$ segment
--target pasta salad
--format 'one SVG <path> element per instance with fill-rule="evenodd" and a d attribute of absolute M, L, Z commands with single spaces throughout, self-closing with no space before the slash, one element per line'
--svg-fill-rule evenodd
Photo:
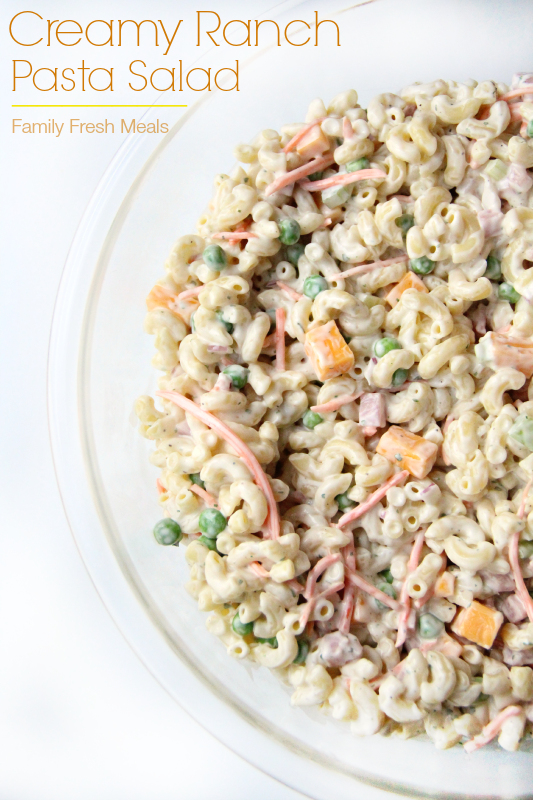
<path fill-rule="evenodd" d="M 338 93 L 328 105 L 313 100 L 304 121 L 261 132 L 251 144 L 237 145 L 233 173 L 216 175 L 213 197 L 193 234 L 179 238 L 166 263 L 166 274 L 148 294 L 145 330 L 156 337 L 154 366 L 161 371 L 156 398 L 142 396 L 135 404 L 143 435 L 156 443 L 150 461 L 162 470 L 156 484 L 164 517 L 153 530 L 160 545 L 184 544 L 191 577 L 186 587 L 231 657 L 269 668 L 291 689 L 293 706 L 316 706 L 336 719 L 347 721 L 354 735 L 426 733 L 440 749 L 462 743 L 469 753 L 495 739 L 507 750 L 517 750 L 533 719 L 533 395 L 533 73 L 520 73 L 510 83 L 436 81 L 378 95 L 363 109 L 354 90 Z"/>

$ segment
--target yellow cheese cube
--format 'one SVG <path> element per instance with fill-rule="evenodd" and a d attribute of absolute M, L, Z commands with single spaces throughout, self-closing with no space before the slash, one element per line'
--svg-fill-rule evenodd
<path fill-rule="evenodd" d="M 354 355 L 346 342 L 341 335 L 335 322 L 331 321 L 323 325 L 312 329 L 307 332 L 305 338 L 305 351 L 319 380 L 323 382 L 330 378 L 334 378 L 349 371 L 354 366 Z"/>
<path fill-rule="evenodd" d="M 376 449 L 377 453 L 384 456 L 392 463 L 408 471 L 415 477 L 420 479 L 425 478 L 432 468 L 436 460 L 438 448 L 436 444 L 397 426 L 391 426 L 381 438 Z"/>
<path fill-rule="evenodd" d="M 468 608 L 464 608 L 457 614 L 450 629 L 455 633 L 482 647 L 487 648 L 491 647 L 503 622 L 504 618 L 502 613 L 483 604 L 474 600 Z"/>
<path fill-rule="evenodd" d="M 318 157 L 328 150 L 330 146 L 328 138 L 323 132 L 319 124 L 317 124 L 306 133 L 298 143 L 296 149 L 299 155 L 308 158 Z"/>
<path fill-rule="evenodd" d="M 386 300 L 393 308 L 399 300 L 402 294 L 408 289 L 413 288 L 421 292 L 428 293 L 428 290 L 420 278 L 413 271 L 408 271 L 399 282 L 386 296 Z"/>

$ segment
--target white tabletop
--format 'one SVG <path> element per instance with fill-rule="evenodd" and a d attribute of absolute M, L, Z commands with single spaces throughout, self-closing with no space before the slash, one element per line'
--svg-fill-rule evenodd
<path fill-rule="evenodd" d="M 1 153 L 4 161 L 1 201 L 2 253 L 2 290 L 0 294 L 1 432 L 1 480 L 0 635 L 0 797 L 21 800 L 94 800 L 162 800 L 166 798 L 234 800 L 295 800 L 302 795 L 277 783 L 237 757 L 194 722 L 162 689 L 128 646 L 100 601 L 79 556 L 64 515 L 56 485 L 48 437 L 45 392 L 48 339 L 56 293 L 69 245 L 93 190 L 124 137 L 120 135 L 27 135 L 11 132 L 11 118 L 64 120 L 73 114 L 49 110 L 39 112 L 11 109 L 13 102 L 53 102 L 49 94 L 37 99 L 28 91 L 23 99 L 14 100 L 9 79 L 10 61 L 3 58 Z M 170 19 L 191 13 L 192 4 L 164 2 L 91 2 L 90 6 L 77 0 L 67 4 L 52 0 L 38 9 L 45 19 L 75 18 L 86 23 L 95 18 Z M 109 54 L 76 48 L 76 52 L 53 52 L 61 66 L 80 64 L 83 57 L 104 65 Z M 29 58 L 37 66 L 54 63 L 49 52 L 34 47 L 30 55 L 11 45 L 9 58 Z M 213 4 L 227 18 L 248 16 L 245 3 L 234 0 Z M 0 18 L 5 39 L 11 16 L 31 6 L 4 1 Z M 255 2 L 254 16 L 273 3 Z M 181 47 L 179 57 L 193 61 L 186 47 Z M 107 118 L 120 120 L 122 112 L 112 109 Z M 82 102 L 55 98 L 55 102 Z M 133 102 L 115 97 L 113 102 Z"/>

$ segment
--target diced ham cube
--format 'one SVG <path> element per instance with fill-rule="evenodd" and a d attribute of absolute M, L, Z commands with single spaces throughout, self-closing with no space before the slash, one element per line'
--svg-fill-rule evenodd
<path fill-rule="evenodd" d="M 501 233 L 501 226 L 504 216 L 502 212 L 498 210 L 483 210 L 478 212 L 478 220 L 483 231 L 486 237 L 489 237 L 497 235 Z"/>
<path fill-rule="evenodd" d="M 432 468 L 436 460 L 438 449 L 437 445 L 417 435 L 407 431 L 397 426 L 391 426 L 381 438 L 376 449 L 377 453 L 384 456 L 392 463 L 407 471 L 412 475 L 420 479 L 425 478 Z"/>
<path fill-rule="evenodd" d="M 329 379 L 337 377 L 349 371 L 354 366 L 354 354 L 340 333 L 335 321 L 330 322 L 307 331 L 305 338 L 305 351 L 319 380 L 323 382 Z"/>
<path fill-rule="evenodd" d="M 499 594 L 503 592 L 507 592 L 514 591 L 515 585 L 513 577 L 511 573 L 503 574 L 499 574 L 482 571 L 479 574 L 483 581 L 483 590 L 485 594 Z"/>
<path fill-rule="evenodd" d="M 529 379 L 533 374 L 533 341 L 525 339 L 512 338 L 492 331 L 482 337 L 475 347 L 475 353 L 478 359 L 488 365 L 495 370 L 502 367 L 512 367 L 521 372 Z"/>
<path fill-rule="evenodd" d="M 368 428 L 372 428 L 377 429 L 385 426 L 386 422 L 386 403 L 384 395 L 378 392 L 376 393 L 364 393 L 361 397 L 359 411 L 359 420 L 360 424 Z"/>
<path fill-rule="evenodd" d="M 515 594 L 511 594 L 501 603 L 499 609 L 510 622 L 517 623 L 526 618 L 526 612 L 522 603 L 518 595 Z"/>
<path fill-rule="evenodd" d="M 456 616 L 452 625 L 451 630 L 458 635 L 463 637 L 486 649 L 491 647 L 504 620 L 503 614 L 500 612 L 474 600 L 468 608 L 463 608 Z"/>
<path fill-rule="evenodd" d="M 533 665 L 533 648 L 530 648 L 520 651 L 511 650 L 509 647 L 505 646 L 502 652 L 503 661 L 509 666 L 518 666 Z"/>
<path fill-rule="evenodd" d="M 317 640 L 317 649 L 312 652 L 310 656 L 311 663 L 317 663 L 330 668 L 340 667 L 349 662 L 361 657 L 363 651 L 360 643 L 357 637 L 349 633 L 343 635 L 339 630 L 328 634 Z"/>

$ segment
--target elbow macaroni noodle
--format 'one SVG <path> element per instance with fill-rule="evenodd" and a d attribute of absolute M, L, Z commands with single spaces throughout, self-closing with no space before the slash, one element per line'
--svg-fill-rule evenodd
<path fill-rule="evenodd" d="M 533 74 L 518 74 L 510 86 L 524 91 L 508 99 L 504 83 L 435 81 L 376 96 L 363 110 L 353 89 L 339 94 L 327 105 L 311 102 L 305 123 L 265 131 L 233 151 L 239 164 L 231 174 L 216 175 L 213 197 L 193 234 L 180 237 L 165 264 L 166 274 L 149 293 L 145 331 L 154 337 L 161 401 L 142 396 L 135 405 L 142 435 L 156 444 L 150 461 L 161 470 L 157 486 L 165 518 L 153 530 L 159 544 L 185 542 L 190 579 L 186 586 L 230 656 L 270 668 L 291 688 L 292 705 L 317 706 L 360 736 L 393 731 L 406 738 L 424 731 L 441 750 L 485 734 L 491 721 L 502 748 L 516 750 L 533 717 L 533 602 L 527 600 L 533 585 L 533 335 L 533 115 Z"/>

